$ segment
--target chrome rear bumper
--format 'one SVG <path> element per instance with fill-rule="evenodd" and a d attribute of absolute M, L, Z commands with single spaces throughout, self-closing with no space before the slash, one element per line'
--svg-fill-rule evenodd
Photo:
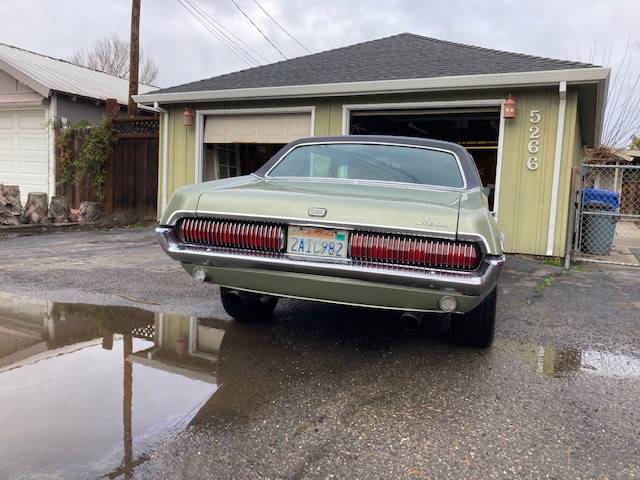
<path fill-rule="evenodd" d="M 426 289 L 472 296 L 483 296 L 490 292 L 496 284 L 499 272 L 505 257 L 486 257 L 477 270 L 468 272 L 448 271 L 414 267 L 352 261 L 339 262 L 302 259 L 283 253 L 249 252 L 244 250 L 181 244 L 172 228 L 158 227 L 155 231 L 160 244 L 170 257 L 181 262 L 196 265 L 233 268 L 251 268 L 264 270 L 281 271 L 352 279 Z"/>

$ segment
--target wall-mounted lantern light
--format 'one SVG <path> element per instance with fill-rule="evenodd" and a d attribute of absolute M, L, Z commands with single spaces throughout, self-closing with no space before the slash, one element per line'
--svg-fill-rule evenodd
<path fill-rule="evenodd" d="M 515 98 L 510 94 L 504 102 L 503 109 L 503 116 L 505 119 L 514 118 L 516 117 L 516 103 Z"/>
<path fill-rule="evenodd" d="M 185 127 L 189 127 L 193 125 L 193 119 L 195 116 L 193 109 L 189 107 L 185 107 L 183 114 L 183 124 Z"/>

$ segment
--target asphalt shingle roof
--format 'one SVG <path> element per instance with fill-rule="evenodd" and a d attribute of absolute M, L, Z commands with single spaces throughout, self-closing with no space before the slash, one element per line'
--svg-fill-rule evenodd
<path fill-rule="evenodd" d="M 594 67 L 590 64 L 545 58 L 535 56 L 489 49 L 430 38 L 410 33 L 403 33 L 393 36 L 326 51 L 223 75 L 160 90 L 154 93 L 186 92 L 265 87 L 387 80 L 485 74 L 526 72 Z"/>

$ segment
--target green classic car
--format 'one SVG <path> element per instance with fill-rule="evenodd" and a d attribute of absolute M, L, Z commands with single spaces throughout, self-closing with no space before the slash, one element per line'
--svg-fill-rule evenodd
<path fill-rule="evenodd" d="M 175 192 L 155 233 L 167 254 L 179 262 L 196 280 L 221 285 L 221 300 L 226 312 L 239 321 L 272 315 L 279 296 L 402 311 L 403 322 L 417 324 L 425 311 L 450 314 L 453 337 L 464 345 L 488 347 L 493 339 L 496 299 L 496 283 L 504 257 L 499 232 L 481 189 L 482 185 L 472 156 L 461 146 L 447 142 L 417 138 L 370 136 L 311 137 L 289 143 L 254 174 L 183 187 Z"/>

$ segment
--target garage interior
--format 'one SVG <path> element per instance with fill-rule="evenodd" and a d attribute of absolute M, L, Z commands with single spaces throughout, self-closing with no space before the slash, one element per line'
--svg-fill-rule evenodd
<path fill-rule="evenodd" d="M 489 199 L 490 206 L 492 210 L 495 190 L 500 113 L 499 109 L 413 110 L 364 110 L 351 112 L 349 133 L 356 135 L 389 135 L 430 138 L 458 143 L 466 148 L 473 155 L 483 183 L 485 193 Z"/>
<path fill-rule="evenodd" d="M 364 110 L 351 112 L 349 130 L 351 134 L 368 135 L 389 135 L 432 138 L 454 142 L 462 145 L 468 149 L 475 159 L 491 209 L 495 190 L 500 113 L 499 109 L 474 109 L 389 110 Z M 290 141 L 311 135 L 312 127 L 310 113 L 287 113 L 213 115 L 206 117 L 204 133 L 203 177 L 205 181 L 249 174 L 267 162 L 276 152 Z"/>
<path fill-rule="evenodd" d="M 205 143 L 204 156 L 204 168 L 203 173 L 204 181 L 227 178 L 240 175 L 246 175 L 255 171 L 270 159 L 279 149 L 283 147 L 287 143 Z"/>

